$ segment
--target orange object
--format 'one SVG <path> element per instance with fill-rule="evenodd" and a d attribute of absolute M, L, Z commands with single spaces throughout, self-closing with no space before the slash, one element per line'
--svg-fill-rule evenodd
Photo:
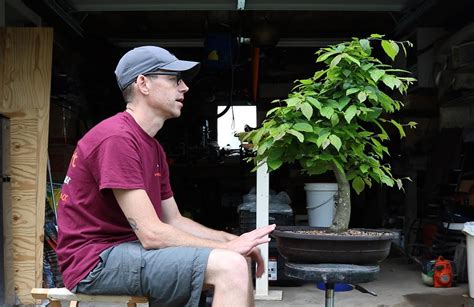
<path fill-rule="evenodd" d="M 450 261 L 445 259 L 441 256 L 439 256 L 435 262 L 434 269 L 434 273 L 433 277 L 434 287 L 438 288 L 445 287 L 451 287 L 452 285 L 453 275 L 451 263 Z"/>

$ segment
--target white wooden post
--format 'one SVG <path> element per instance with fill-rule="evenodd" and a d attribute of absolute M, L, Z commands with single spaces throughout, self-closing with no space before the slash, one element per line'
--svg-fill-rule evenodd
<path fill-rule="evenodd" d="M 265 163 L 257 169 L 256 190 L 256 227 L 259 228 L 268 225 L 269 217 L 269 177 L 267 164 Z M 265 265 L 265 272 L 262 277 L 256 279 L 256 284 L 255 299 L 260 300 L 282 300 L 282 291 L 276 290 L 269 291 L 268 286 L 268 262 L 269 256 L 268 243 L 260 245 L 260 248 Z"/>

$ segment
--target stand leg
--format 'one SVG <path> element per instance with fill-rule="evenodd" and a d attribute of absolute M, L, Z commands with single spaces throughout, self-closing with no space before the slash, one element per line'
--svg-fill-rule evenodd
<path fill-rule="evenodd" d="M 326 291 L 325 292 L 325 306 L 328 307 L 334 307 L 334 283 L 326 283 L 325 286 Z"/>

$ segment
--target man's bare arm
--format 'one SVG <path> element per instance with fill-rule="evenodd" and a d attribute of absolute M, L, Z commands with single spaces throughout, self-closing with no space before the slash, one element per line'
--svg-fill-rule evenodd
<path fill-rule="evenodd" d="M 274 225 L 258 229 L 235 238 L 227 242 L 223 242 L 194 235 L 173 226 L 173 217 L 164 213 L 166 222 L 160 220 L 146 192 L 140 189 L 130 190 L 124 190 L 114 189 L 113 192 L 120 206 L 131 226 L 144 248 L 150 249 L 174 246 L 186 246 L 205 247 L 227 249 L 233 250 L 244 255 L 249 254 L 253 248 L 270 240 L 265 236 L 274 229 Z"/>

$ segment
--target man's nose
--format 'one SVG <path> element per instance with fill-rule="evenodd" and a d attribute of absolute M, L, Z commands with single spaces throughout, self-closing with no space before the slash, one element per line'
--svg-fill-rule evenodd
<path fill-rule="evenodd" d="M 187 92 L 189 89 L 189 88 L 183 79 L 179 85 L 179 90 L 183 92 Z"/>

